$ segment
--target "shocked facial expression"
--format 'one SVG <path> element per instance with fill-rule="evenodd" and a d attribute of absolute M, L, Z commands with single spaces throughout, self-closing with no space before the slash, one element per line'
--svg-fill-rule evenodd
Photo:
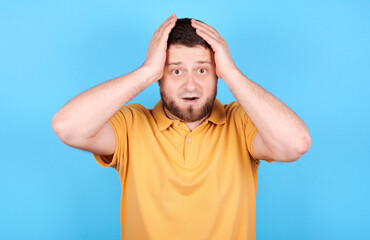
<path fill-rule="evenodd" d="M 188 47 L 181 45 L 170 45 L 167 51 L 167 58 L 165 63 L 163 76 L 159 83 L 161 97 L 165 108 L 175 117 L 186 122 L 194 122 L 202 119 L 209 115 L 213 106 L 217 91 L 217 78 L 215 70 L 215 64 L 212 50 L 199 45 L 192 47 Z"/>

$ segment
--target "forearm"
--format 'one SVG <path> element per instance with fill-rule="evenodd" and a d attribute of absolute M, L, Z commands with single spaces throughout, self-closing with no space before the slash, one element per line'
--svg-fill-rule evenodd
<path fill-rule="evenodd" d="M 277 153 L 285 151 L 295 151 L 301 153 L 303 153 L 307 151 L 311 142 L 308 129 L 302 120 L 288 107 L 271 94 L 254 82 L 246 77 L 240 71 L 236 70 L 227 75 L 224 80 L 233 94 L 257 128 L 264 142 L 269 149 Z"/>
<path fill-rule="evenodd" d="M 150 70 L 144 67 L 140 67 L 134 71 L 125 75 L 115 78 L 100 84 L 74 97 L 55 114 L 52 121 L 54 131 L 62 138 L 71 138 L 76 135 L 80 138 L 88 138 L 94 136 L 118 110 L 135 96 L 156 80 L 156 76 L 150 72 Z"/>

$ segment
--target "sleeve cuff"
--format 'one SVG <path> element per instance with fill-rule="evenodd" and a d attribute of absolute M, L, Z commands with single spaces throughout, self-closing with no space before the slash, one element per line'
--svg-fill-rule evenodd
<path fill-rule="evenodd" d="M 116 168 L 116 163 L 115 159 L 117 158 L 117 149 L 119 141 L 118 140 L 119 135 L 118 137 L 117 131 L 115 127 L 115 125 L 112 121 L 112 119 L 111 119 L 108 121 L 114 131 L 115 135 L 116 143 L 116 147 L 114 153 L 111 155 L 101 155 L 93 153 L 93 155 L 95 159 L 100 166 L 105 168 L 109 167 Z"/>

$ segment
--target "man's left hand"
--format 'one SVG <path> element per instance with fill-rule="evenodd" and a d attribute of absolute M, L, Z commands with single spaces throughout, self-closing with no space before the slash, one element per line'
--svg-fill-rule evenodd
<path fill-rule="evenodd" d="M 202 22 L 192 19 L 192 26 L 196 29 L 196 33 L 201 37 L 211 46 L 214 53 L 214 56 L 216 68 L 216 76 L 224 80 L 225 80 L 226 76 L 233 71 L 240 71 L 236 66 L 233 61 L 227 44 L 225 39 L 221 37 L 217 30 L 210 26 Z"/>

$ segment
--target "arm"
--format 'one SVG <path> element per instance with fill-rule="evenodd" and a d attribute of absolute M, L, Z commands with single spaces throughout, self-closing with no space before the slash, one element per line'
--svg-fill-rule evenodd
<path fill-rule="evenodd" d="M 258 130 L 253 143 L 253 150 L 257 158 L 261 159 L 288 162 L 297 160 L 310 148 L 311 140 L 308 129 L 301 119 L 297 115 L 278 99 L 242 74 L 233 62 L 226 42 L 214 28 L 204 23 L 193 20 L 193 25 L 196 29 L 197 34 L 209 43 L 213 49 L 216 66 L 216 72 L 217 76 L 223 79 L 254 124 Z"/>
<path fill-rule="evenodd" d="M 167 41 L 169 33 L 175 25 L 177 19 L 175 15 L 171 15 L 166 21 L 164 21 L 154 34 L 148 48 L 147 53 L 146 60 L 142 66 L 130 73 L 113 79 L 98 85 L 78 95 L 72 99 L 53 116 L 52 123 L 52 128 L 60 139 L 66 144 L 70 146 L 98 154 L 105 155 L 110 155 L 114 153 L 116 142 L 114 132 L 108 121 L 120 108 L 151 84 L 161 78 L 163 74 L 163 69 L 166 58 Z"/>
<path fill-rule="evenodd" d="M 253 146 L 253 150 L 256 156 L 261 159 L 285 162 L 295 161 L 308 151 L 311 141 L 308 129 L 304 123 L 293 111 L 271 94 L 261 87 L 246 77 L 239 71 L 232 71 L 223 78 L 233 94 L 257 128 L 258 132 L 254 139 Z"/>

